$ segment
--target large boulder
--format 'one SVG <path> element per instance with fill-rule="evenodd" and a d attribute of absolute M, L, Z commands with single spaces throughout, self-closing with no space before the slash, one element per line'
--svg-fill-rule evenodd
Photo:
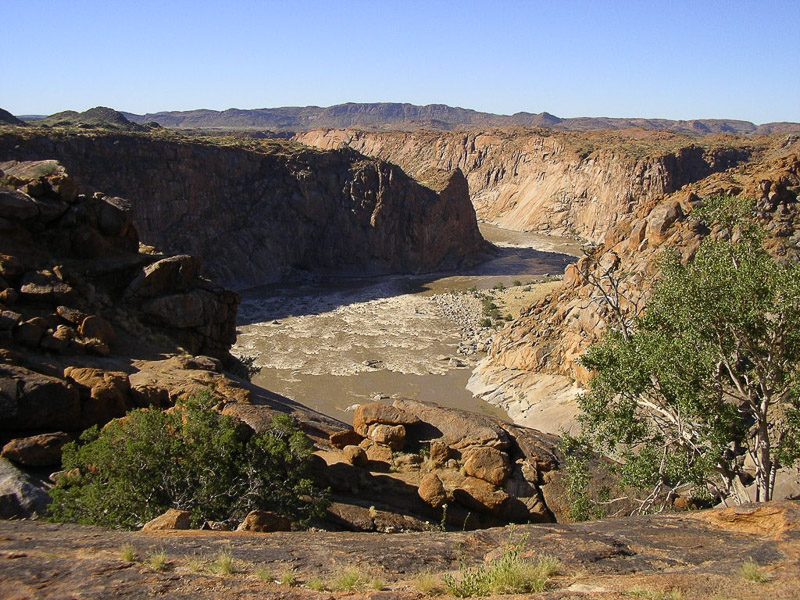
<path fill-rule="evenodd" d="M 372 461 L 382 463 L 392 463 L 393 454 L 392 449 L 386 445 L 374 442 L 368 439 L 366 439 L 361 442 L 360 446 L 366 453 L 369 461 Z"/>
<path fill-rule="evenodd" d="M 142 531 L 186 530 L 190 528 L 191 517 L 191 513 L 184 510 L 170 509 L 161 515 L 148 522 L 142 527 Z"/>
<path fill-rule="evenodd" d="M 236 531 L 266 532 L 291 531 L 292 522 L 289 518 L 270 511 L 254 510 L 247 514 L 245 518 L 238 527 Z"/>
<path fill-rule="evenodd" d="M 9 441 L 2 449 L 1 456 L 23 466 L 34 467 L 57 467 L 61 465 L 61 455 L 63 446 L 71 440 L 71 436 L 63 432 L 46 433 L 24 438 L 19 438 Z"/>
<path fill-rule="evenodd" d="M 39 209 L 32 197 L 18 190 L 0 189 L 0 213 L 4 218 L 16 221 L 26 221 L 34 218 L 39 215 Z"/>
<path fill-rule="evenodd" d="M 369 460 L 369 459 L 365 450 L 359 446 L 355 445 L 349 445 L 344 447 L 342 452 L 344 460 L 349 464 L 354 466 L 361 467 L 366 466 Z"/>
<path fill-rule="evenodd" d="M 478 478 L 498 486 L 503 484 L 510 473 L 511 469 L 509 458 L 506 453 L 490 447 L 474 447 L 467 450 L 463 453 L 463 468 L 465 473 L 470 476 Z"/>
<path fill-rule="evenodd" d="M 377 403 L 368 403 L 359 405 L 354 412 L 353 421 L 353 427 L 356 432 L 365 437 L 369 435 L 369 426 L 373 424 L 396 425 L 411 425 L 420 423 L 419 418 L 405 411 L 394 406 L 382 404 Z"/>
<path fill-rule="evenodd" d="M 459 487 L 453 490 L 453 498 L 462 505 L 472 510 L 498 515 L 502 513 L 504 508 L 510 497 L 505 491 L 481 479 L 470 477 L 466 477 Z"/>
<path fill-rule="evenodd" d="M 131 281 L 126 292 L 126 296 L 134 296 L 142 298 L 150 298 L 180 291 L 190 290 L 198 275 L 198 267 L 196 259 L 189 255 L 178 255 L 162 259 L 146 267 Z"/>
<path fill-rule="evenodd" d="M 345 430 L 343 431 L 338 431 L 330 434 L 329 441 L 334 448 L 342 449 L 347 446 L 360 444 L 364 437 L 352 430 Z"/>
<path fill-rule="evenodd" d="M 89 339 L 96 339 L 109 346 L 116 340 L 116 333 L 112 325 L 103 317 L 96 315 L 89 315 L 84 318 L 80 324 L 78 331 L 82 337 Z"/>
<path fill-rule="evenodd" d="M 130 398 L 130 382 L 127 374 L 123 372 L 107 371 L 95 368 L 67 367 L 64 372 L 65 376 L 76 383 L 82 393 L 82 423 L 86 427 L 96 424 L 101 425 L 123 415 L 134 406 Z"/>
<path fill-rule="evenodd" d="M 63 380 L 41 374 L 19 366 L 0 364 L 0 429 L 9 430 L 59 430 L 74 431 L 81 427 L 81 404 L 78 390 Z"/>
<path fill-rule="evenodd" d="M 649 238 L 654 242 L 659 242 L 665 239 L 672 224 L 684 217 L 680 204 L 677 200 L 670 200 L 661 203 L 652 210 L 647 220 L 647 230 Z"/>
<path fill-rule="evenodd" d="M 35 518 L 45 514 L 50 498 L 43 484 L 35 480 L 21 471 L 5 458 L 0 458 L 0 519 L 23 518 Z"/>
<path fill-rule="evenodd" d="M 435 508 L 439 508 L 447 502 L 447 494 L 442 481 L 436 473 L 430 473 L 421 480 L 418 489 L 418 494 L 423 501 Z"/>
<path fill-rule="evenodd" d="M 453 453 L 450 447 L 440 440 L 432 440 L 429 445 L 429 461 L 435 466 L 442 466 L 447 463 L 448 460 L 452 458 Z"/>
<path fill-rule="evenodd" d="M 369 426 L 368 434 L 368 438 L 374 442 L 388 446 L 393 450 L 397 451 L 402 450 L 405 445 L 406 431 L 404 425 L 388 425 L 380 423 L 376 423 Z"/>
<path fill-rule="evenodd" d="M 408 437 L 416 436 L 420 441 L 436 439 L 454 449 L 459 450 L 472 446 L 489 446 L 502 450 L 508 449 L 511 445 L 511 438 L 498 420 L 479 414 L 444 407 L 431 403 L 402 398 L 394 401 L 393 406 L 404 414 L 412 415 L 420 425 L 407 427 Z"/>

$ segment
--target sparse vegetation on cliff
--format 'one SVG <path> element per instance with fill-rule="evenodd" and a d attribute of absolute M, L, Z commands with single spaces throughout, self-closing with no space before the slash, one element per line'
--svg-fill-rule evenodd
<path fill-rule="evenodd" d="M 52 491 L 51 515 L 54 520 L 130 528 L 139 526 L 171 508 L 190 511 L 195 526 L 206 520 L 240 519 L 253 509 L 269 510 L 286 515 L 301 523 L 321 513 L 326 504 L 324 495 L 305 476 L 311 453 L 311 443 L 288 416 L 276 416 L 269 431 L 256 435 L 229 417 L 213 411 L 210 394 L 200 394 L 169 411 L 137 410 L 99 430 L 95 427 L 86 431 L 78 442 L 65 447 L 63 456 L 64 474 Z"/>
<path fill-rule="evenodd" d="M 610 330 L 602 343 L 591 348 L 581 362 L 596 373 L 589 392 L 580 399 L 584 437 L 593 447 L 622 459 L 620 469 L 626 482 L 645 492 L 642 509 L 658 506 L 682 489 L 691 489 L 693 494 L 738 502 L 771 500 L 778 469 L 794 465 L 800 457 L 800 330 L 800 264 L 779 264 L 762 247 L 763 237 L 756 223 L 743 218 L 752 211 L 740 201 L 717 197 L 696 215 L 707 224 L 715 223 L 720 235 L 703 241 L 694 260 L 685 266 L 672 254 L 662 263 L 663 275 L 649 299 L 644 316 L 637 319 L 629 332 Z M 755 479 L 756 487 L 752 496 L 743 488 Z M 754 474 L 745 466 L 754 465 Z"/>

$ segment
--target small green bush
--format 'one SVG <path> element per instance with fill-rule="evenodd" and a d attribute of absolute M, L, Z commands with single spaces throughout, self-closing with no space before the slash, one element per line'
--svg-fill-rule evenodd
<path fill-rule="evenodd" d="M 303 523 L 324 511 L 327 500 L 307 476 L 312 447 L 311 442 L 286 415 L 275 416 L 269 431 L 251 435 L 249 428 L 212 409 L 213 400 L 207 392 L 183 402 L 172 411 L 134 410 L 124 419 L 111 422 L 102 431 L 95 427 L 84 432 L 78 442 L 65 445 L 62 462 L 67 473 L 51 491 L 50 515 L 53 520 L 113 527 L 135 528 L 172 508 L 190 511 L 195 527 L 206 520 L 218 521 L 243 518 L 251 509 L 271 510 Z"/>
<path fill-rule="evenodd" d="M 349 569 L 340 574 L 331 584 L 331 589 L 339 591 L 352 591 L 364 585 L 366 580 L 358 569 Z"/>
<path fill-rule="evenodd" d="M 235 559 L 230 551 L 221 551 L 216 558 L 211 564 L 211 568 L 212 572 L 222 575 L 229 575 L 233 574 L 237 571 Z"/>
<path fill-rule="evenodd" d="M 133 545 L 128 544 L 122 547 L 120 551 L 120 557 L 123 561 L 128 562 L 132 562 L 137 559 L 138 553 L 136 549 Z"/>
<path fill-rule="evenodd" d="M 485 564 L 470 568 L 462 566 L 457 578 L 446 573 L 443 577 L 443 581 L 449 593 L 460 598 L 478 597 L 493 594 L 507 594 L 538 593 L 546 590 L 550 578 L 560 570 L 562 564 L 555 557 L 541 556 L 534 560 L 528 560 L 521 557 L 522 544 L 509 546 L 501 556 Z"/>
<path fill-rule="evenodd" d="M 742 565 L 739 571 L 739 576 L 744 580 L 756 583 L 763 583 L 769 580 L 767 573 L 749 557 Z"/>
<path fill-rule="evenodd" d="M 166 552 L 160 551 L 152 554 L 148 556 L 146 563 L 150 568 L 156 571 L 162 571 L 166 570 L 169 565 L 169 562 L 167 558 Z"/>

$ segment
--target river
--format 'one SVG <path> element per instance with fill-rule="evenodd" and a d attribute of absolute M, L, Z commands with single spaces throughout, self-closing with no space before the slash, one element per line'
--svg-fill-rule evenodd
<path fill-rule="evenodd" d="M 560 274 L 579 255 L 580 245 L 573 240 L 502 229 L 481 223 L 481 234 L 499 248 L 496 255 L 478 266 L 458 272 L 366 278 L 328 278 L 296 284 L 262 286 L 241 290 L 238 337 L 233 354 L 255 356 L 255 365 L 261 368 L 253 382 L 333 417 L 351 422 L 351 405 L 376 400 L 388 401 L 394 394 L 507 418 L 505 411 L 473 396 L 465 387 L 475 363 L 485 354 L 464 343 L 464 338 L 489 339 L 492 329 L 479 327 L 483 319 L 481 294 L 491 293 L 502 310 L 514 313 L 559 284 L 544 281 Z"/>

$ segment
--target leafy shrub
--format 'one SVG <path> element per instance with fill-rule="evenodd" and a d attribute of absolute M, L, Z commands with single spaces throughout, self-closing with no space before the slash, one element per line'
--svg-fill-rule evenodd
<path fill-rule="evenodd" d="M 131 411 L 125 418 L 113 421 L 100 431 L 96 426 L 84 432 L 78 442 L 69 444 L 64 448 L 63 461 L 66 474 L 52 490 L 51 519 L 113 527 L 135 528 L 172 508 L 190 511 L 192 523 L 196 526 L 206 520 L 238 520 L 254 509 L 271 510 L 304 523 L 324 510 L 326 498 L 306 476 L 311 454 L 311 443 L 286 414 L 274 416 L 270 430 L 254 435 L 246 426 L 211 409 L 214 402 L 206 391 L 166 412 L 144 409 Z"/>

